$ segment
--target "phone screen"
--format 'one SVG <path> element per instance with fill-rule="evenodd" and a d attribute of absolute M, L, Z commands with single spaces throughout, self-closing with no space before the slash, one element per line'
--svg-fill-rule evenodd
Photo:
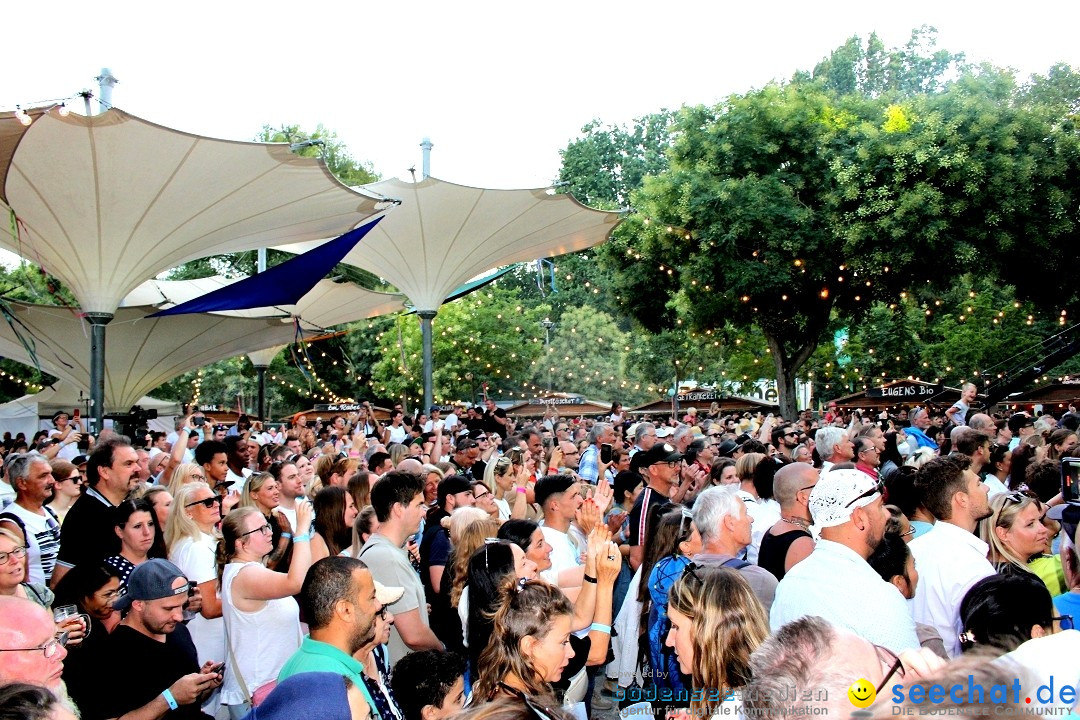
<path fill-rule="evenodd" d="M 601 444 L 600 459 L 602 463 L 609 464 L 612 462 L 612 452 L 613 448 L 611 444 L 604 443 Z"/>
<path fill-rule="evenodd" d="M 1070 458 L 1066 457 L 1061 459 L 1061 483 L 1063 499 L 1067 502 L 1080 499 L 1080 488 L 1078 488 L 1078 480 L 1080 480 L 1080 458 Z"/>

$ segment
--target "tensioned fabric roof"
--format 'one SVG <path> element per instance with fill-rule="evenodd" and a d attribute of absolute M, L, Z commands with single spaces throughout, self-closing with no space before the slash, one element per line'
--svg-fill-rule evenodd
<path fill-rule="evenodd" d="M 344 258 L 344 262 L 375 273 L 402 291 L 417 310 L 437 310 L 453 290 L 467 281 L 498 266 L 583 250 L 603 242 L 620 220 L 620 214 L 590 209 L 566 194 L 549 194 L 546 189 L 504 190 L 473 188 L 429 177 L 416 183 L 393 179 L 362 186 L 365 191 L 402 200 L 400 205 L 388 211 L 384 220 Z M 278 248 L 299 254 L 317 243 L 294 243 Z"/>
<path fill-rule="evenodd" d="M 122 299 L 146 279 L 194 258 L 284 243 L 337 237 L 378 211 L 383 199 L 365 190 L 349 189 L 334 178 L 321 160 L 296 156 L 286 144 L 240 142 L 202 137 L 157 125 L 114 108 L 93 117 L 39 110 L 29 111 L 35 121 L 26 128 L 10 113 L 0 113 L 0 198 L 17 213 L 20 224 L 19 240 L 0 233 L 0 246 L 31 260 L 62 280 L 87 312 L 112 313 Z"/>
<path fill-rule="evenodd" d="M 105 362 L 105 408 L 107 412 L 125 411 L 149 390 L 187 371 L 232 356 L 268 347 L 280 348 L 296 339 L 293 317 L 298 317 L 303 328 L 315 330 L 403 309 L 402 295 L 371 292 L 350 284 L 323 280 L 295 306 L 152 318 L 143 317 L 165 305 L 170 305 L 237 281 L 214 276 L 194 281 L 148 281 L 127 297 L 110 325 Z M 37 340 L 36 354 L 43 370 L 82 388 L 88 387 L 90 375 L 90 339 L 88 327 L 75 310 L 62 307 L 8 302 L 15 316 Z M 0 322 L 0 355 L 31 365 L 31 358 L 9 324 Z"/>

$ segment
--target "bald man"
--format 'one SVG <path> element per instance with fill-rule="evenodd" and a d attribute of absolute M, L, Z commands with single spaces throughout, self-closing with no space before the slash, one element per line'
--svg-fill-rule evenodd
<path fill-rule="evenodd" d="M 19 682 L 42 686 L 58 693 L 62 690 L 63 661 L 67 654 L 67 649 L 56 640 L 56 625 L 50 613 L 32 601 L 16 597 L 0 596 L 0 651 L 0 684 Z"/>
<path fill-rule="evenodd" d="M 417 475 L 423 475 L 423 464 L 418 460 L 414 458 L 405 458 L 399 462 L 395 469 L 399 471 L 406 472 Z"/>
<path fill-rule="evenodd" d="M 810 495 L 819 478 L 817 470 L 811 464 L 796 462 L 781 467 L 774 476 L 773 485 L 774 499 L 780 504 L 781 518 L 762 537 L 758 558 L 758 565 L 770 571 L 779 581 L 795 565 L 810 555 L 816 545 L 810 530 L 813 520 L 808 506 Z"/>

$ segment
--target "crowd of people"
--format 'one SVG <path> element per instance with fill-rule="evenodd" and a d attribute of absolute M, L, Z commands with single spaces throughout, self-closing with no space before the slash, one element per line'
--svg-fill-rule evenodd
<path fill-rule="evenodd" d="M 411 417 L 399 406 L 383 424 L 368 403 L 356 412 L 269 429 L 245 417 L 228 427 L 197 413 L 179 420 L 172 434 L 152 433 L 135 440 L 107 431 L 89 439 L 77 418 L 58 412 L 53 428 L 28 443 L 5 437 L 0 531 L 0 718 L 310 718 L 584 720 L 616 708 L 627 716 L 849 717 L 856 708 L 883 718 L 923 702 L 910 688 L 966 682 L 1041 682 L 1052 675 L 1075 692 L 1050 699 L 1065 712 L 1075 709 L 1080 635 L 1072 626 L 1080 610 L 1079 504 L 1070 493 L 1080 413 L 992 415 L 977 408 L 973 385 L 950 408 L 904 407 L 862 412 L 829 406 L 794 418 L 707 410 L 633 419 L 616 403 L 606 417 L 513 419 L 489 399 L 484 406 L 439 408 Z M 987 701 L 949 696 L 934 702 L 977 708 Z M 855 680 L 867 685 L 870 700 L 860 705 Z"/>

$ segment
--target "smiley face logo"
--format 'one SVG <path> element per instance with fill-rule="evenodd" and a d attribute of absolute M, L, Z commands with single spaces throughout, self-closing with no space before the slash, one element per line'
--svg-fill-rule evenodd
<path fill-rule="evenodd" d="M 876 691 L 874 685 L 864 678 L 860 678 L 851 685 L 848 690 L 848 696 L 851 703 L 858 708 L 866 708 L 870 706 L 876 698 Z"/>

